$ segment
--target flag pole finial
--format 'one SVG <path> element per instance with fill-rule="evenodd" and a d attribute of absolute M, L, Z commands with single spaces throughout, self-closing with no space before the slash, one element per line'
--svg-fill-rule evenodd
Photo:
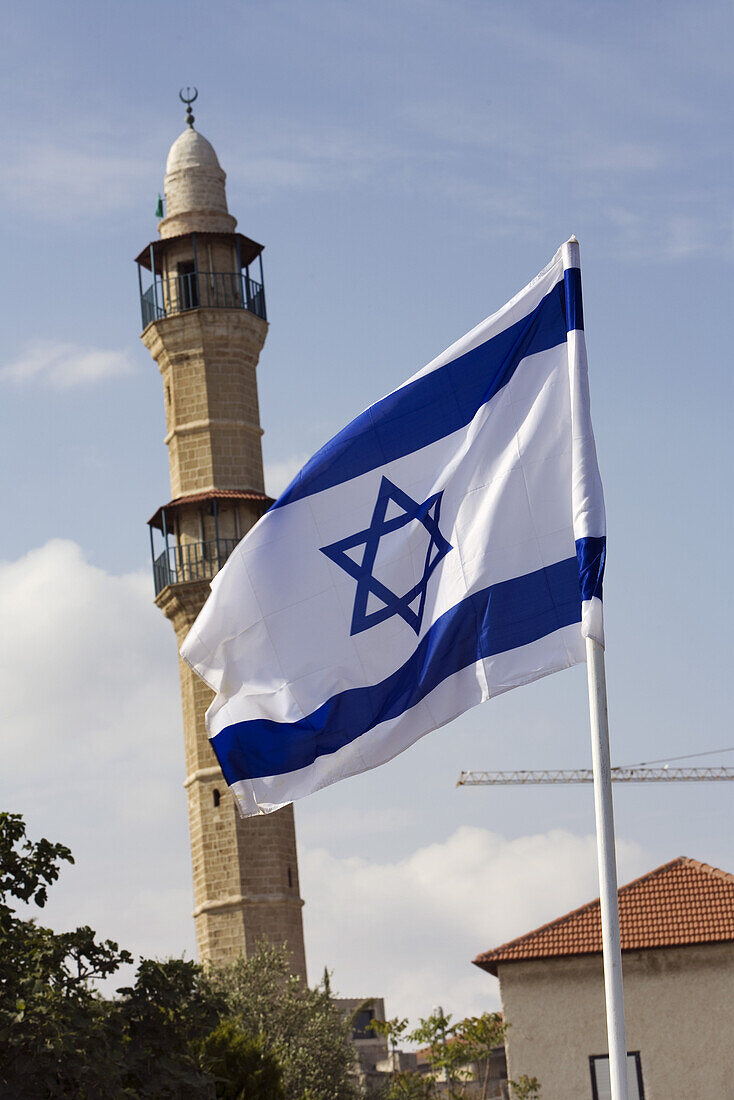
<path fill-rule="evenodd" d="M 182 102 L 186 104 L 186 121 L 188 126 L 193 129 L 194 117 L 192 112 L 191 105 L 198 97 L 198 89 L 195 87 L 192 88 L 187 86 L 179 91 L 179 97 Z"/>

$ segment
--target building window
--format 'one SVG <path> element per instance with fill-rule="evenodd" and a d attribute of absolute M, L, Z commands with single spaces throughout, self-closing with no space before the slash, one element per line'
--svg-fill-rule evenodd
<path fill-rule="evenodd" d="M 611 1088 L 609 1062 L 609 1055 L 590 1056 L 590 1065 L 593 1100 L 611 1100 Z M 641 1052 L 628 1052 L 627 1059 L 628 1095 L 629 1100 L 644 1100 L 644 1093 L 640 1053 Z"/>
<path fill-rule="evenodd" d="M 293 888 L 293 881 L 292 870 L 289 866 L 287 870 L 288 884 L 289 888 Z"/>
<path fill-rule="evenodd" d="M 374 1009 L 370 1008 L 362 1008 L 355 1016 L 352 1023 L 352 1038 L 357 1040 L 360 1039 L 367 1039 L 376 1037 L 376 1033 L 369 1027 L 370 1023 L 375 1017 Z"/>
<path fill-rule="evenodd" d="M 218 807 L 220 804 L 220 798 L 221 798 L 219 790 L 215 787 L 213 790 L 213 803 L 214 807 Z"/>

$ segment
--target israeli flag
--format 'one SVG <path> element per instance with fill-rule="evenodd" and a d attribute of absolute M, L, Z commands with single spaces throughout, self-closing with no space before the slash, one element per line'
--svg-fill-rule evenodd
<path fill-rule="evenodd" d="M 602 641 L 601 589 L 605 552 L 605 515 L 590 416 L 578 246 L 573 237 L 525 289 L 394 392 L 375 403 L 317 452 L 237 548 L 212 583 L 211 594 L 183 645 L 182 656 L 217 694 L 206 717 L 213 748 L 243 815 L 268 812 L 336 781 L 383 764 L 429 732 L 490 697 L 585 660 L 585 636 Z"/>

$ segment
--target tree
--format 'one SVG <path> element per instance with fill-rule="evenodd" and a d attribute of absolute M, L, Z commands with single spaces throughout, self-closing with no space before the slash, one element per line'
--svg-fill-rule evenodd
<path fill-rule="evenodd" d="M 17 914 L 16 907 L 25 903 L 45 906 L 48 887 L 58 879 L 62 862 L 73 862 L 69 848 L 45 840 L 29 842 L 21 816 L 4 813 L 0 816 L 0 1100 L 36 1100 L 71 1096 L 76 1100 L 122 1100 L 126 1098 L 173 1098 L 283 1100 L 277 1085 L 279 1067 L 261 1050 L 261 1042 L 219 1022 L 227 1007 L 203 981 L 201 968 L 186 960 L 140 960 L 134 985 L 118 991 L 120 998 L 106 1001 L 95 991 L 94 982 L 114 974 L 122 963 L 132 963 L 132 956 L 111 940 L 100 942 L 90 927 L 59 934 Z M 231 1078 L 221 1080 L 225 1067 Z"/>
<path fill-rule="evenodd" d="M 398 1044 L 407 1028 L 409 1023 L 408 1018 L 401 1018 L 396 1017 L 386 1020 L 372 1019 L 367 1026 L 371 1030 L 376 1034 L 384 1036 L 389 1042 L 392 1052 L 394 1062 Z"/>
<path fill-rule="evenodd" d="M 367 1027 L 376 1034 L 382 1035 L 389 1041 L 392 1054 L 392 1070 L 390 1081 L 384 1086 L 379 1086 L 374 1100 L 428 1100 L 436 1096 L 435 1085 L 432 1078 L 412 1070 L 400 1070 L 397 1066 L 397 1047 L 408 1027 L 409 1022 L 407 1018 L 394 1017 L 386 1020 L 372 1019 Z"/>
<path fill-rule="evenodd" d="M 427 1047 L 431 1070 L 431 1077 L 415 1072 L 393 1073 L 390 1081 L 381 1094 L 382 1100 L 417 1099 L 445 1096 L 457 1100 L 467 1095 L 470 1088 L 475 1091 L 469 1066 L 474 1065 L 478 1068 L 481 1100 L 487 1100 L 492 1052 L 504 1042 L 508 1027 L 499 1013 L 485 1013 L 479 1016 L 465 1018 L 453 1024 L 451 1014 L 444 1014 L 442 1009 L 436 1009 L 429 1017 L 421 1019 L 412 1031 L 407 1032 L 407 1021 L 396 1018 L 385 1021 L 372 1021 L 370 1026 L 375 1031 L 386 1036 L 395 1048 L 399 1039 L 404 1035 L 407 1040 Z M 511 1097 L 515 1100 L 533 1100 L 540 1097 L 540 1086 L 537 1079 L 524 1076 L 515 1081 L 508 1081 Z M 439 1092 L 435 1083 L 437 1078 L 446 1082 L 446 1089 Z"/>
<path fill-rule="evenodd" d="M 81 1100 L 106 1100 L 120 1095 L 121 1063 L 119 1023 L 93 989 L 92 982 L 112 975 L 122 963 L 132 962 L 132 956 L 110 940 L 100 942 L 88 926 L 61 935 L 17 915 L 16 905 L 32 902 L 41 909 L 47 902 L 47 888 L 57 880 L 61 862 L 73 862 L 69 848 L 43 839 L 35 844 L 27 839 L 24 821 L 18 814 L 0 813 L 0 1096 L 33 1100 L 37 1097 L 72 1096 Z"/>
<path fill-rule="evenodd" d="M 264 1036 L 252 1037 L 245 1036 L 231 1020 L 223 1020 L 201 1044 L 201 1064 L 216 1082 L 216 1100 L 287 1100 L 282 1087 L 282 1070 L 274 1056 L 265 1052 Z"/>
<path fill-rule="evenodd" d="M 377 1093 L 376 1099 L 383 1100 L 439 1100 L 436 1084 L 433 1078 L 412 1070 L 395 1072 L 386 1086 Z"/>
<path fill-rule="evenodd" d="M 433 1011 L 429 1017 L 420 1019 L 419 1024 L 407 1036 L 408 1040 L 428 1047 L 432 1070 L 437 1071 L 448 1083 L 448 1093 L 450 1097 L 461 1097 L 464 1093 L 463 1084 L 468 1078 L 468 1074 L 464 1067 L 470 1059 L 465 1045 L 460 1036 L 461 1024 L 451 1024 L 451 1014 L 444 1014 L 442 1008 Z"/>
<path fill-rule="evenodd" d="M 339 1011 L 324 983 L 313 990 L 291 974 L 287 949 L 262 942 L 250 959 L 240 959 L 228 967 L 206 970 L 208 988 L 224 999 L 228 1015 L 245 1035 L 262 1038 L 263 1052 L 277 1059 L 282 1068 L 282 1087 L 289 1100 L 349 1100 L 357 1094 L 351 1079 L 354 1065 L 354 1054 L 349 1038 L 349 1022 Z"/>
<path fill-rule="evenodd" d="M 64 862 L 73 862 L 69 848 L 44 840 L 30 842 L 21 816 L 0 812 L 0 1100 L 34 1100 L 67 1097 L 77 1100 L 346 1100 L 357 1100 L 353 1082 L 354 1054 L 349 1037 L 351 1021 L 338 1010 L 331 996 L 328 972 L 315 990 L 291 975 L 287 949 L 262 944 L 252 957 L 224 968 L 202 968 L 184 959 L 140 960 L 133 985 L 118 990 L 118 998 L 107 1001 L 96 992 L 95 983 L 112 975 L 133 957 L 111 940 L 100 941 L 89 926 L 59 934 L 18 913 L 26 905 L 42 908 Z M 447 1071 L 449 1096 L 463 1097 L 467 1062 L 488 1065 L 491 1050 L 503 1039 L 505 1027 L 496 1013 L 468 1018 L 456 1024 L 438 1011 L 408 1032 L 405 1018 L 373 1023 L 373 1029 L 388 1036 L 394 1054 L 401 1036 L 429 1046 L 433 1071 Z M 432 1077 L 412 1072 L 395 1072 L 383 1093 L 384 1100 L 428 1100 L 438 1094 Z M 538 1080 L 525 1077 L 511 1083 L 513 1100 L 530 1100 L 539 1096 Z"/>
<path fill-rule="evenodd" d="M 488 1090 L 492 1051 L 503 1044 L 507 1028 L 500 1013 L 485 1013 L 480 1016 L 464 1018 L 457 1028 L 457 1037 L 462 1047 L 467 1061 L 475 1063 L 479 1066 L 482 1077 L 482 1087 L 481 1100 L 486 1100 Z"/>
<path fill-rule="evenodd" d="M 202 981 L 202 969 L 191 961 L 176 959 L 162 961 L 142 959 L 139 965 L 134 986 L 119 989 L 120 999 L 112 1005 L 121 1025 L 124 1054 L 124 1085 L 130 1095 L 141 1098 L 186 1097 L 214 1100 L 214 1078 L 202 1067 L 200 1054 L 206 1040 L 217 1027 L 224 1008 L 223 1002 Z"/>

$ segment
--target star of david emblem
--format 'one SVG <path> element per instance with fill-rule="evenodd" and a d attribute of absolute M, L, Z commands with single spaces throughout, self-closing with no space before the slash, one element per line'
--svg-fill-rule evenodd
<path fill-rule="evenodd" d="M 452 547 L 439 531 L 439 518 L 443 490 L 419 504 L 383 475 L 369 527 L 319 550 L 357 581 L 350 635 L 360 633 L 396 615 L 400 616 L 416 633 L 420 632 L 429 580 L 440 561 L 451 551 Z M 419 524 L 429 536 L 420 580 L 401 595 L 393 591 L 373 574 L 381 540 L 410 524 Z M 374 610 L 367 611 L 371 596 Z"/>

